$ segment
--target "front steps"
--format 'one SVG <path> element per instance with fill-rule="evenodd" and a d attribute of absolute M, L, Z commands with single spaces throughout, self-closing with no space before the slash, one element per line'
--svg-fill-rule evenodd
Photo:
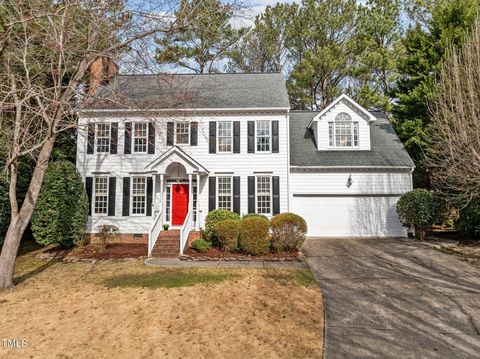
<path fill-rule="evenodd" d="M 178 258 L 180 251 L 180 230 L 170 230 L 166 231 L 162 231 L 158 237 L 154 247 L 151 254 L 152 257 L 163 258 Z"/>

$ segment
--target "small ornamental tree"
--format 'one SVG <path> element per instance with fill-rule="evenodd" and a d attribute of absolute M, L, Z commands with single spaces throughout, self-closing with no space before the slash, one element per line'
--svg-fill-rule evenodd
<path fill-rule="evenodd" d="M 86 192 L 80 176 L 73 163 L 66 161 L 52 162 L 47 170 L 42 188 L 39 194 L 37 205 L 32 217 L 32 230 L 35 240 L 42 245 L 56 244 L 62 247 L 70 247 L 78 240 L 82 238 L 88 215 L 88 200 Z"/>
<path fill-rule="evenodd" d="M 415 234 L 418 239 L 423 240 L 425 236 L 425 231 L 433 225 L 437 217 L 439 209 L 439 202 L 433 193 L 424 189 L 414 189 L 401 197 L 397 204 L 397 212 L 401 221 L 404 226 L 415 229 Z"/>

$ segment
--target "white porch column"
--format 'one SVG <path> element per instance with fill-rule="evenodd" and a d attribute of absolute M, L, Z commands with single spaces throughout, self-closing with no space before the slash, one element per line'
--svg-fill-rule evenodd
<path fill-rule="evenodd" d="M 163 224 L 163 219 L 165 215 L 163 212 L 164 208 L 163 200 L 163 196 L 164 178 L 164 174 L 160 174 L 159 179 L 160 177 L 159 184 L 160 185 L 159 196 L 160 197 L 158 200 L 159 206 L 159 210 L 163 217 L 162 219 L 161 217 L 161 221 Z"/>
<path fill-rule="evenodd" d="M 193 190 L 193 185 L 192 181 L 193 177 L 192 174 L 188 174 L 189 182 L 189 200 L 188 204 L 189 212 L 192 212 L 193 208 L 193 193 L 192 188 Z M 193 213 L 192 214 L 193 216 Z"/>
<path fill-rule="evenodd" d="M 200 181 L 200 176 L 198 172 L 197 171 L 196 178 L 197 184 L 196 199 L 197 197 L 196 206 L 196 217 L 195 226 L 195 230 L 199 231 L 199 203 L 200 203 L 199 199 Z"/>

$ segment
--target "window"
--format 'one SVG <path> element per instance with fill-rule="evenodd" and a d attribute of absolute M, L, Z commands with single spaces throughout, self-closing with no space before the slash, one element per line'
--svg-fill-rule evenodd
<path fill-rule="evenodd" d="M 335 122 L 328 122 L 329 130 L 329 147 L 358 147 L 359 143 L 359 126 L 358 122 L 352 122 L 352 119 L 350 115 L 344 112 L 338 114 L 335 118 Z"/>
<path fill-rule="evenodd" d="M 167 185 L 166 190 L 166 211 L 165 218 L 166 222 L 169 222 L 170 220 L 171 200 L 171 186 L 169 185 Z"/>
<path fill-rule="evenodd" d="M 108 153 L 110 150 L 110 124 L 96 124 L 96 152 L 99 153 Z"/>
<path fill-rule="evenodd" d="M 176 144 L 189 144 L 189 130 L 190 124 L 187 122 L 177 122 L 176 125 Z"/>
<path fill-rule="evenodd" d="M 271 140 L 270 135 L 270 121 L 261 120 L 256 122 L 256 126 L 257 148 L 257 152 L 269 152 L 270 150 L 270 146 Z"/>
<path fill-rule="evenodd" d="M 132 206 L 132 212 L 131 210 L 132 215 L 142 215 L 146 213 L 146 177 L 133 177 L 132 180 L 132 202 L 131 200 Z"/>
<path fill-rule="evenodd" d="M 218 122 L 218 134 L 217 132 L 218 140 L 218 152 L 232 152 L 232 122 Z"/>
<path fill-rule="evenodd" d="M 268 176 L 258 176 L 257 179 L 257 213 L 262 214 L 271 214 L 271 178 Z"/>
<path fill-rule="evenodd" d="M 232 208 L 232 178 L 230 177 L 218 177 L 218 201 L 217 208 L 227 210 L 231 210 Z"/>
<path fill-rule="evenodd" d="M 134 123 L 133 140 L 133 152 L 136 153 L 146 153 L 147 151 L 148 139 L 148 124 L 146 123 Z"/>
<path fill-rule="evenodd" d="M 95 177 L 94 182 L 94 214 L 107 214 L 108 208 L 108 177 Z"/>

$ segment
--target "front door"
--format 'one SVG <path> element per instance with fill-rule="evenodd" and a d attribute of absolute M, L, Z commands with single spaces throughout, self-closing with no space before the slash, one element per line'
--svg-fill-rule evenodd
<path fill-rule="evenodd" d="M 183 225 L 186 216 L 188 212 L 189 192 L 189 184 L 172 184 L 172 225 Z"/>

